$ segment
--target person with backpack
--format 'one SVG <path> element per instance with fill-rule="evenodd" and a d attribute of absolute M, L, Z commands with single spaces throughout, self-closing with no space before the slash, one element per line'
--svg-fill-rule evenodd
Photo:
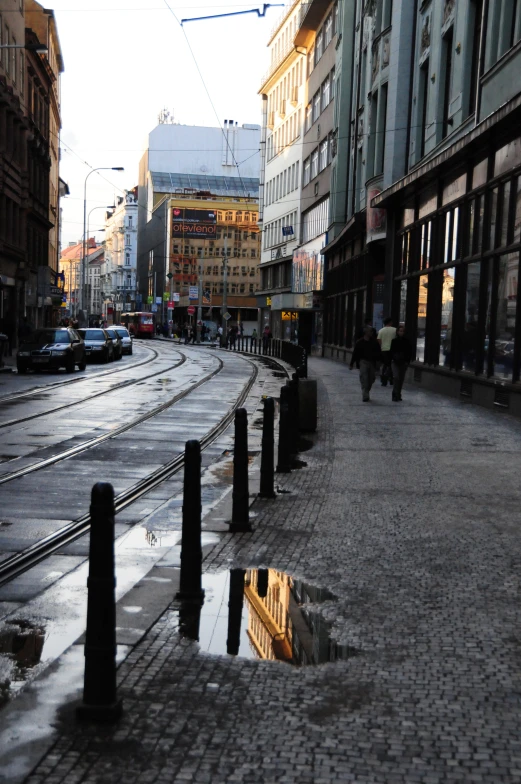
<path fill-rule="evenodd" d="M 396 337 L 392 340 L 390 350 L 392 365 L 393 378 L 394 378 L 392 398 L 393 402 L 402 402 L 402 389 L 406 371 L 412 357 L 412 344 L 405 335 L 405 327 L 402 323 L 397 329 Z"/>

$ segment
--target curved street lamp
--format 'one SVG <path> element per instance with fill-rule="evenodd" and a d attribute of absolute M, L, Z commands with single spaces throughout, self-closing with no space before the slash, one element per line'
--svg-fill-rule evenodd
<path fill-rule="evenodd" d="M 86 249 L 86 244 L 87 240 L 86 236 L 87 226 L 87 182 L 90 175 L 97 171 L 103 170 L 124 171 L 124 167 L 99 167 L 91 170 L 87 175 L 84 182 L 84 206 L 83 229 L 83 239 L 82 254 L 81 269 L 80 292 L 80 310 L 84 311 L 85 297 L 85 271 Z"/>

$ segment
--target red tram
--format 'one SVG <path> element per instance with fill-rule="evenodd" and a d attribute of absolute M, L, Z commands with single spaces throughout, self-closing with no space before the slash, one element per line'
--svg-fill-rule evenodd
<path fill-rule="evenodd" d="M 155 336 L 155 314 L 148 312 L 141 312 L 129 313 L 125 312 L 121 314 L 121 324 L 127 327 L 129 333 L 135 337 L 142 338 L 147 337 L 151 338 Z"/>

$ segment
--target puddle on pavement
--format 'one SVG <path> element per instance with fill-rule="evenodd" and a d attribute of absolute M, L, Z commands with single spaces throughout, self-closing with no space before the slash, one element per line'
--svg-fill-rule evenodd
<path fill-rule="evenodd" d="M 317 605 L 336 599 L 330 592 L 272 569 L 234 569 L 226 572 L 203 575 L 204 602 L 201 608 L 184 602 L 178 607 L 180 633 L 191 639 L 197 640 L 202 651 L 213 654 L 240 656 L 252 659 L 276 660 L 297 666 L 316 665 L 350 658 L 357 653 L 352 647 L 339 645 L 331 639 L 330 626 L 321 613 Z"/>
<path fill-rule="evenodd" d="M 0 632 L 0 706 L 9 699 L 10 695 L 17 692 L 27 681 L 31 670 L 40 664 L 45 640 L 45 627 L 41 625 L 35 625 L 27 621 L 14 619 L 8 622 Z"/>

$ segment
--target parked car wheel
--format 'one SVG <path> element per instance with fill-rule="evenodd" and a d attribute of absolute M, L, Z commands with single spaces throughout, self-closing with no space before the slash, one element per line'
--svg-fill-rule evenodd
<path fill-rule="evenodd" d="M 85 356 L 79 364 L 78 362 L 78 367 L 80 371 L 84 371 L 86 368 L 86 361 Z"/>

